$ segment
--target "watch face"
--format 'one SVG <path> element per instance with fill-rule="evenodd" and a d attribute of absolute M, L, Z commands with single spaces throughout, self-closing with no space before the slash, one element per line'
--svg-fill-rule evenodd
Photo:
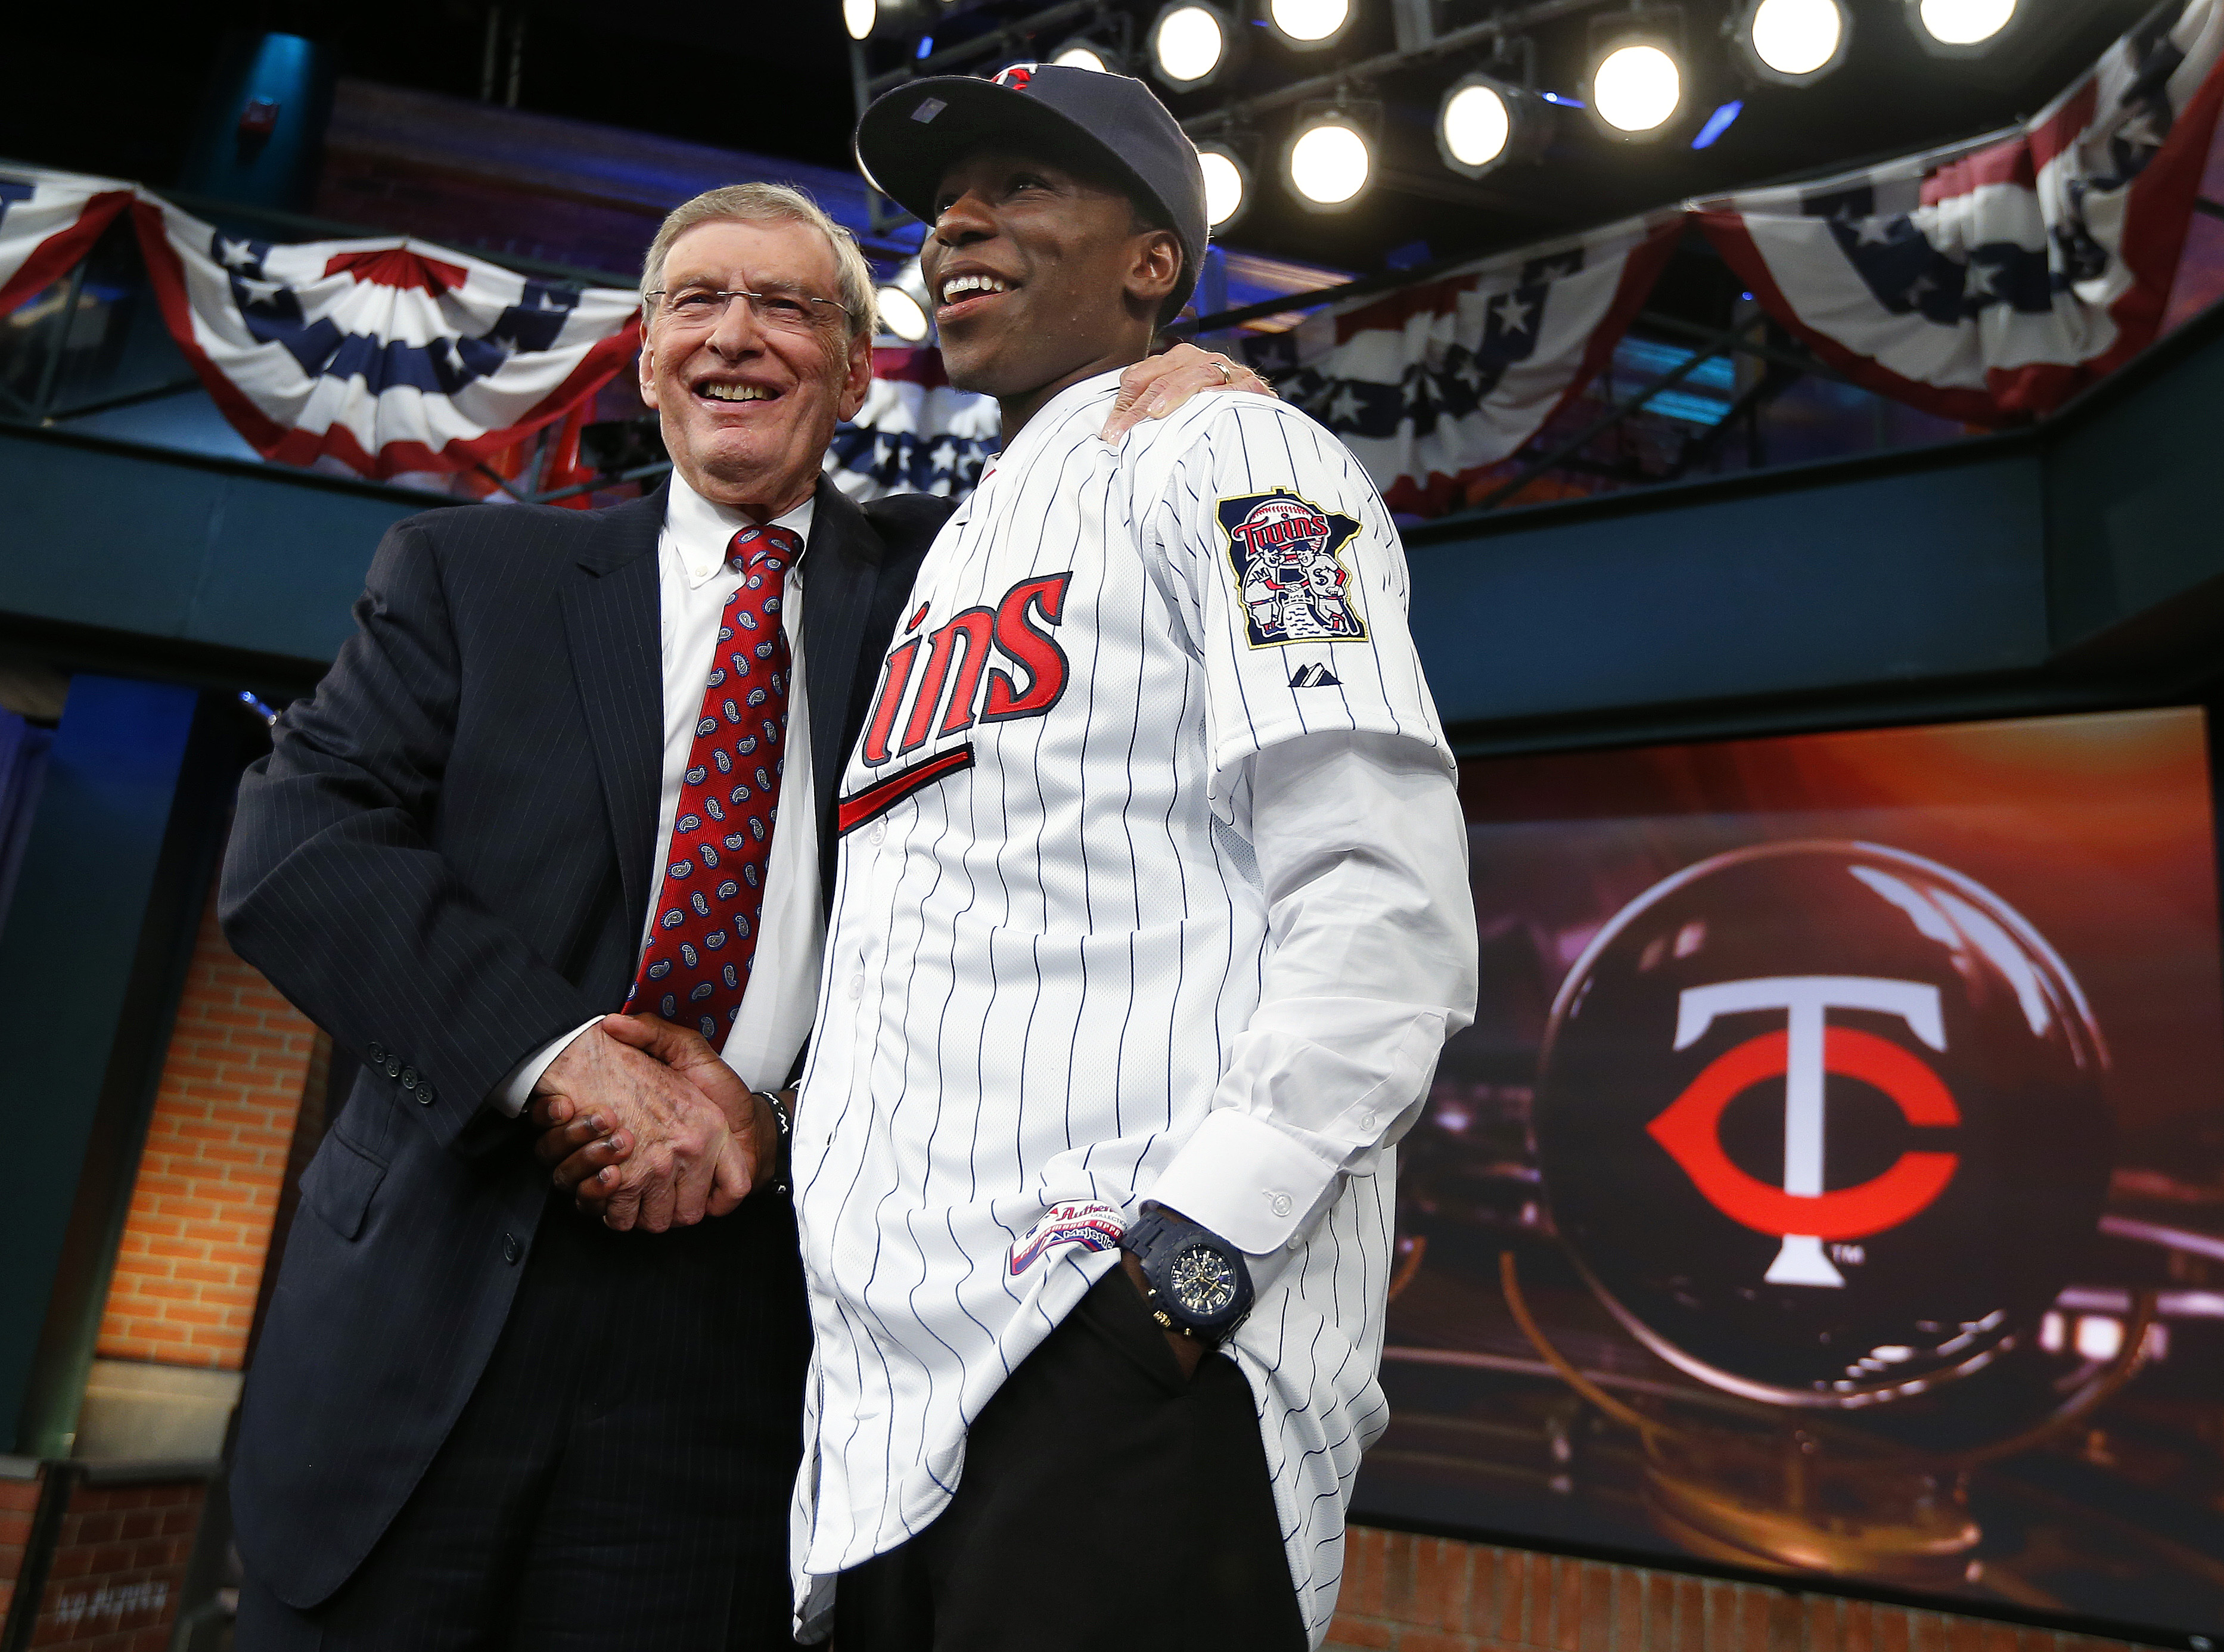
<path fill-rule="evenodd" d="M 1229 1309 L 1237 1293 L 1237 1278 L 1232 1263 L 1215 1247 L 1195 1239 L 1177 1250 L 1171 1259 L 1168 1272 L 1171 1293 L 1183 1311 L 1192 1317 L 1208 1320 Z"/>

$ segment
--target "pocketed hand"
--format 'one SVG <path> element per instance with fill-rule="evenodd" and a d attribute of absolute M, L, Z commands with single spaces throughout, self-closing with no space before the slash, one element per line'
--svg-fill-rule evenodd
<path fill-rule="evenodd" d="M 531 1115 L 543 1130 L 534 1150 L 559 1188 L 572 1193 L 578 1207 L 621 1231 L 639 1226 L 656 1232 L 727 1213 L 773 1174 L 778 1143 L 769 1107 L 751 1092 L 698 1034 L 650 1016 L 610 1016 L 572 1041 L 536 1085 Z"/>

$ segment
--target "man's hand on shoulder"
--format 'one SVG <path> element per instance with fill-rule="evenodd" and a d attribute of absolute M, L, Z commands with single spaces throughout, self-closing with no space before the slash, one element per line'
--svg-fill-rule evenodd
<path fill-rule="evenodd" d="M 1128 430 L 1144 420 L 1166 417 L 1201 392 L 1226 389 L 1274 396 L 1273 387 L 1247 366 L 1184 341 L 1163 353 L 1131 365 L 1121 374 L 1121 390 L 1099 437 L 1115 446 Z"/>
<path fill-rule="evenodd" d="M 574 1040 L 542 1075 L 534 1088 L 531 1116 L 543 1131 L 535 1150 L 559 1187 L 572 1193 L 580 1207 L 619 1231 L 641 1226 L 654 1232 L 728 1213 L 771 1174 L 777 1147 L 768 1107 L 749 1090 L 698 1035 L 650 1017 L 610 1016 Z"/>

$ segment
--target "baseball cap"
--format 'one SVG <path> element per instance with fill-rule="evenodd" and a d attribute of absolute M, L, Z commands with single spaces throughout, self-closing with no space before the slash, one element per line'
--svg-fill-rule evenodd
<path fill-rule="evenodd" d="M 969 154 L 989 147 L 1025 152 L 1035 144 L 1057 153 L 1085 155 L 1159 210 L 1184 248 L 1182 282 L 1167 301 L 1166 312 L 1177 312 L 1194 287 L 1207 239 L 1204 180 L 1196 149 L 1163 104 L 1140 81 L 1129 77 L 1058 65 L 1020 64 L 1008 67 L 991 79 L 945 75 L 913 80 L 883 95 L 865 111 L 856 131 L 858 163 L 874 186 L 924 222 L 932 223 L 935 193 L 949 168 Z"/>

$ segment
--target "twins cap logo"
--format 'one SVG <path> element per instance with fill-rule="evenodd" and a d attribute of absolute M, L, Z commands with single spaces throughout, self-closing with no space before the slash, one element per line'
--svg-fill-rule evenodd
<path fill-rule="evenodd" d="M 1926 1207 L 1948 1186 L 1958 1161 L 1952 1153 L 1910 1149 L 1883 1172 L 1855 1186 L 1826 1191 L 1826 1080 L 1831 1073 L 1861 1080 L 1890 1099 L 1911 1125 L 1951 1126 L 1961 1121 L 1951 1095 L 1921 1058 L 1878 1035 L 1825 1022 L 1831 1009 L 1861 1009 L 1900 1017 L 1933 1049 L 1945 1048 L 1938 989 L 1927 984 L 1853 978 L 1804 977 L 1739 981 L 1685 990 L 1680 994 L 1676 1048 L 1682 1050 L 1703 1036 L 1717 1016 L 1774 1010 L 1786 1012 L 1789 1029 L 1761 1034 L 1717 1056 L 1647 1129 L 1712 1205 L 1732 1219 L 1783 1242 L 1765 1277 L 1768 1282 L 1842 1288 L 1844 1278 L 1821 1249 L 1823 1240 L 1854 1239 L 1898 1226 Z M 1733 1100 L 1768 1079 L 1784 1084 L 1784 1166 L 1780 1189 L 1744 1172 L 1725 1154 L 1720 1141 L 1721 1117 Z"/>
<path fill-rule="evenodd" d="M 1019 91 L 1026 91 L 1029 86 L 1039 66 L 1033 62 L 1019 62 L 1007 66 L 990 78 L 993 84 Z"/>
<path fill-rule="evenodd" d="M 1671 874 L 1630 901 L 1593 938 L 1558 991 L 1541 1054 L 1534 1113 L 1538 1161 L 1554 1230 L 1586 1282 L 1623 1327 L 1665 1360 L 1719 1389 L 1782 1405 L 1856 1407 L 1910 1396 L 1983 1367 L 2031 1331 L 2093 1244 L 2111 1173 L 2106 1047 L 2073 974 L 2038 929 L 1998 895 L 1951 867 L 1879 845 L 1809 839 L 1739 849 Z"/>
<path fill-rule="evenodd" d="M 1249 643 L 1254 649 L 1309 641 L 1367 641 L 1364 619 L 1352 600 L 1350 575 L 1341 552 L 1361 529 L 1357 520 L 1324 509 L 1293 493 L 1278 489 L 1272 492 L 1221 499 L 1216 511 L 1242 604 Z"/>

